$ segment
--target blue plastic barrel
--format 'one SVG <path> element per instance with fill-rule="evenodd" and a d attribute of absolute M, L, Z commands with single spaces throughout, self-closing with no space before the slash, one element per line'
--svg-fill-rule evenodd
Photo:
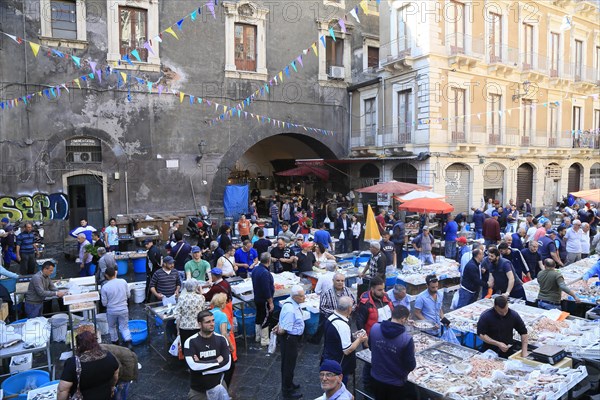
<path fill-rule="evenodd" d="M 318 328 L 319 322 L 319 313 L 311 313 L 311 315 L 309 319 L 305 321 L 305 332 L 310 335 L 312 335 L 316 334 Z"/>
<path fill-rule="evenodd" d="M 5 396 L 20 395 L 24 390 L 26 385 L 31 385 L 34 381 L 36 388 L 50 381 L 50 376 L 47 371 L 35 370 L 30 370 L 21 372 L 5 380 L 1 385 Z"/>
<path fill-rule="evenodd" d="M 255 324 L 256 310 L 251 308 L 244 308 L 244 322 L 242 319 L 242 310 L 234 310 L 234 316 L 236 317 L 238 328 L 238 333 L 243 332 L 243 324 L 245 321 L 245 331 L 247 336 L 255 336 Z"/>
<path fill-rule="evenodd" d="M 50 381 L 41 385 L 40 387 L 44 387 L 49 386 L 56 384 L 57 384 L 61 381 L 59 380 L 53 380 L 55 381 Z"/>
<path fill-rule="evenodd" d="M 132 260 L 133 264 L 134 273 L 145 273 L 146 271 L 146 259 L 144 258 L 136 258 Z"/>
<path fill-rule="evenodd" d="M 126 260 L 117 260 L 118 274 L 120 276 L 122 276 L 127 275 L 128 271 L 128 260 L 124 259 Z"/>

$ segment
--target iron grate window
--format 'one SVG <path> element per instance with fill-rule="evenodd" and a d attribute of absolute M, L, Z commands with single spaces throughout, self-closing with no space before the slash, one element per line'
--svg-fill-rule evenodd
<path fill-rule="evenodd" d="M 66 162 L 73 163 L 98 163 L 102 162 L 102 149 L 100 140 L 92 138 L 78 138 L 69 140 L 66 143 Z"/>

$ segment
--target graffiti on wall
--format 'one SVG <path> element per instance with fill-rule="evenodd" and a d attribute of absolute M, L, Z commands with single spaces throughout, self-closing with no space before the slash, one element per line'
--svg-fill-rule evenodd
<path fill-rule="evenodd" d="M 32 195 L 25 195 L 17 197 L 7 196 L 0 196 L 0 218 L 8 217 L 11 221 L 24 220 L 68 220 L 69 208 L 68 196 L 63 193 L 43 194 L 45 193 L 37 193 Z"/>

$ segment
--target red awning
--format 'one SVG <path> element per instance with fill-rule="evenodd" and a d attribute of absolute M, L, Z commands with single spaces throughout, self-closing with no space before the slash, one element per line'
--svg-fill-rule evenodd
<path fill-rule="evenodd" d="M 328 180 L 329 176 L 329 171 L 326 169 L 307 165 L 303 165 L 298 167 L 276 173 L 276 175 L 281 176 L 303 176 L 314 175 L 324 181 Z"/>

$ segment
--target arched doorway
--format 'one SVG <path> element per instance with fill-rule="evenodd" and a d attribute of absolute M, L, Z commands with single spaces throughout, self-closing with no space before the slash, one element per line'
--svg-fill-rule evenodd
<path fill-rule="evenodd" d="M 533 196 L 533 191 L 534 169 L 532 165 L 528 163 L 524 163 L 519 166 L 517 172 L 517 196 L 516 204 L 520 205 L 524 203 L 527 198 L 534 201 Z"/>
<path fill-rule="evenodd" d="M 260 173 L 262 179 L 274 179 L 267 174 L 295 167 L 296 160 L 306 158 L 336 159 L 345 155 L 345 150 L 333 136 L 324 136 L 310 133 L 304 134 L 285 133 L 281 134 L 266 134 L 262 131 L 259 133 L 241 138 L 231 146 L 221 159 L 213 180 L 210 192 L 210 207 L 217 214 L 222 210 L 224 190 L 228 183 L 233 183 L 232 177 L 247 176 L 247 180 L 254 179 L 257 185 Z M 275 189 L 277 183 L 260 183 L 271 189 L 262 189 L 267 193 Z M 334 175 L 330 175 L 329 185 L 341 184 L 343 179 L 334 179 Z"/>
<path fill-rule="evenodd" d="M 446 186 L 446 201 L 454 206 L 455 210 L 453 213 L 466 212 L 470 209 L 471 185 L 470 169 L 464 164 L 458 163 L 454 163 L 447 168 L 445 172 Z"/>
<path fill-rule="evenodd" d="M 576 192 L 581 190 L 581 178 L 583 169 L 580 164 L 574 163 L 569 167 L 568 180 L 568 193 Z"/>
<path fill-rule="evenodd" d="M 484 199 L 488 199 L 491 198 L 499 201 L 504 205 L 503 193 L 505 172 L 505 168 L 501 165 L 497 163 L 491 163 L 486 167 L 484 171 L 483 194 Z"/>
<path fill-rule="evenodd" d="M 397 165 L 394 169 L 392 175 L 394 180 L 401 182 L 404 182 L 416 184 L 418 183 L 418 170 L 412 165 L 404 162 Z"/>
<path fill-rule="evenodd" d="M 600 189 L 600 163 L 597 163 L 593 164 L 590 170 L 590 189 Z"/>
<path fill-rule="evenodd" d="M 561 190 L 561 186 L 560 182 L 562 173 L 559 165 L 555 163 L 552 163 L 545 167 L 545 188 L 543 197 L 544 205 L 550 206 L 555 204 L 560 200 L 562 195 Z"/>

